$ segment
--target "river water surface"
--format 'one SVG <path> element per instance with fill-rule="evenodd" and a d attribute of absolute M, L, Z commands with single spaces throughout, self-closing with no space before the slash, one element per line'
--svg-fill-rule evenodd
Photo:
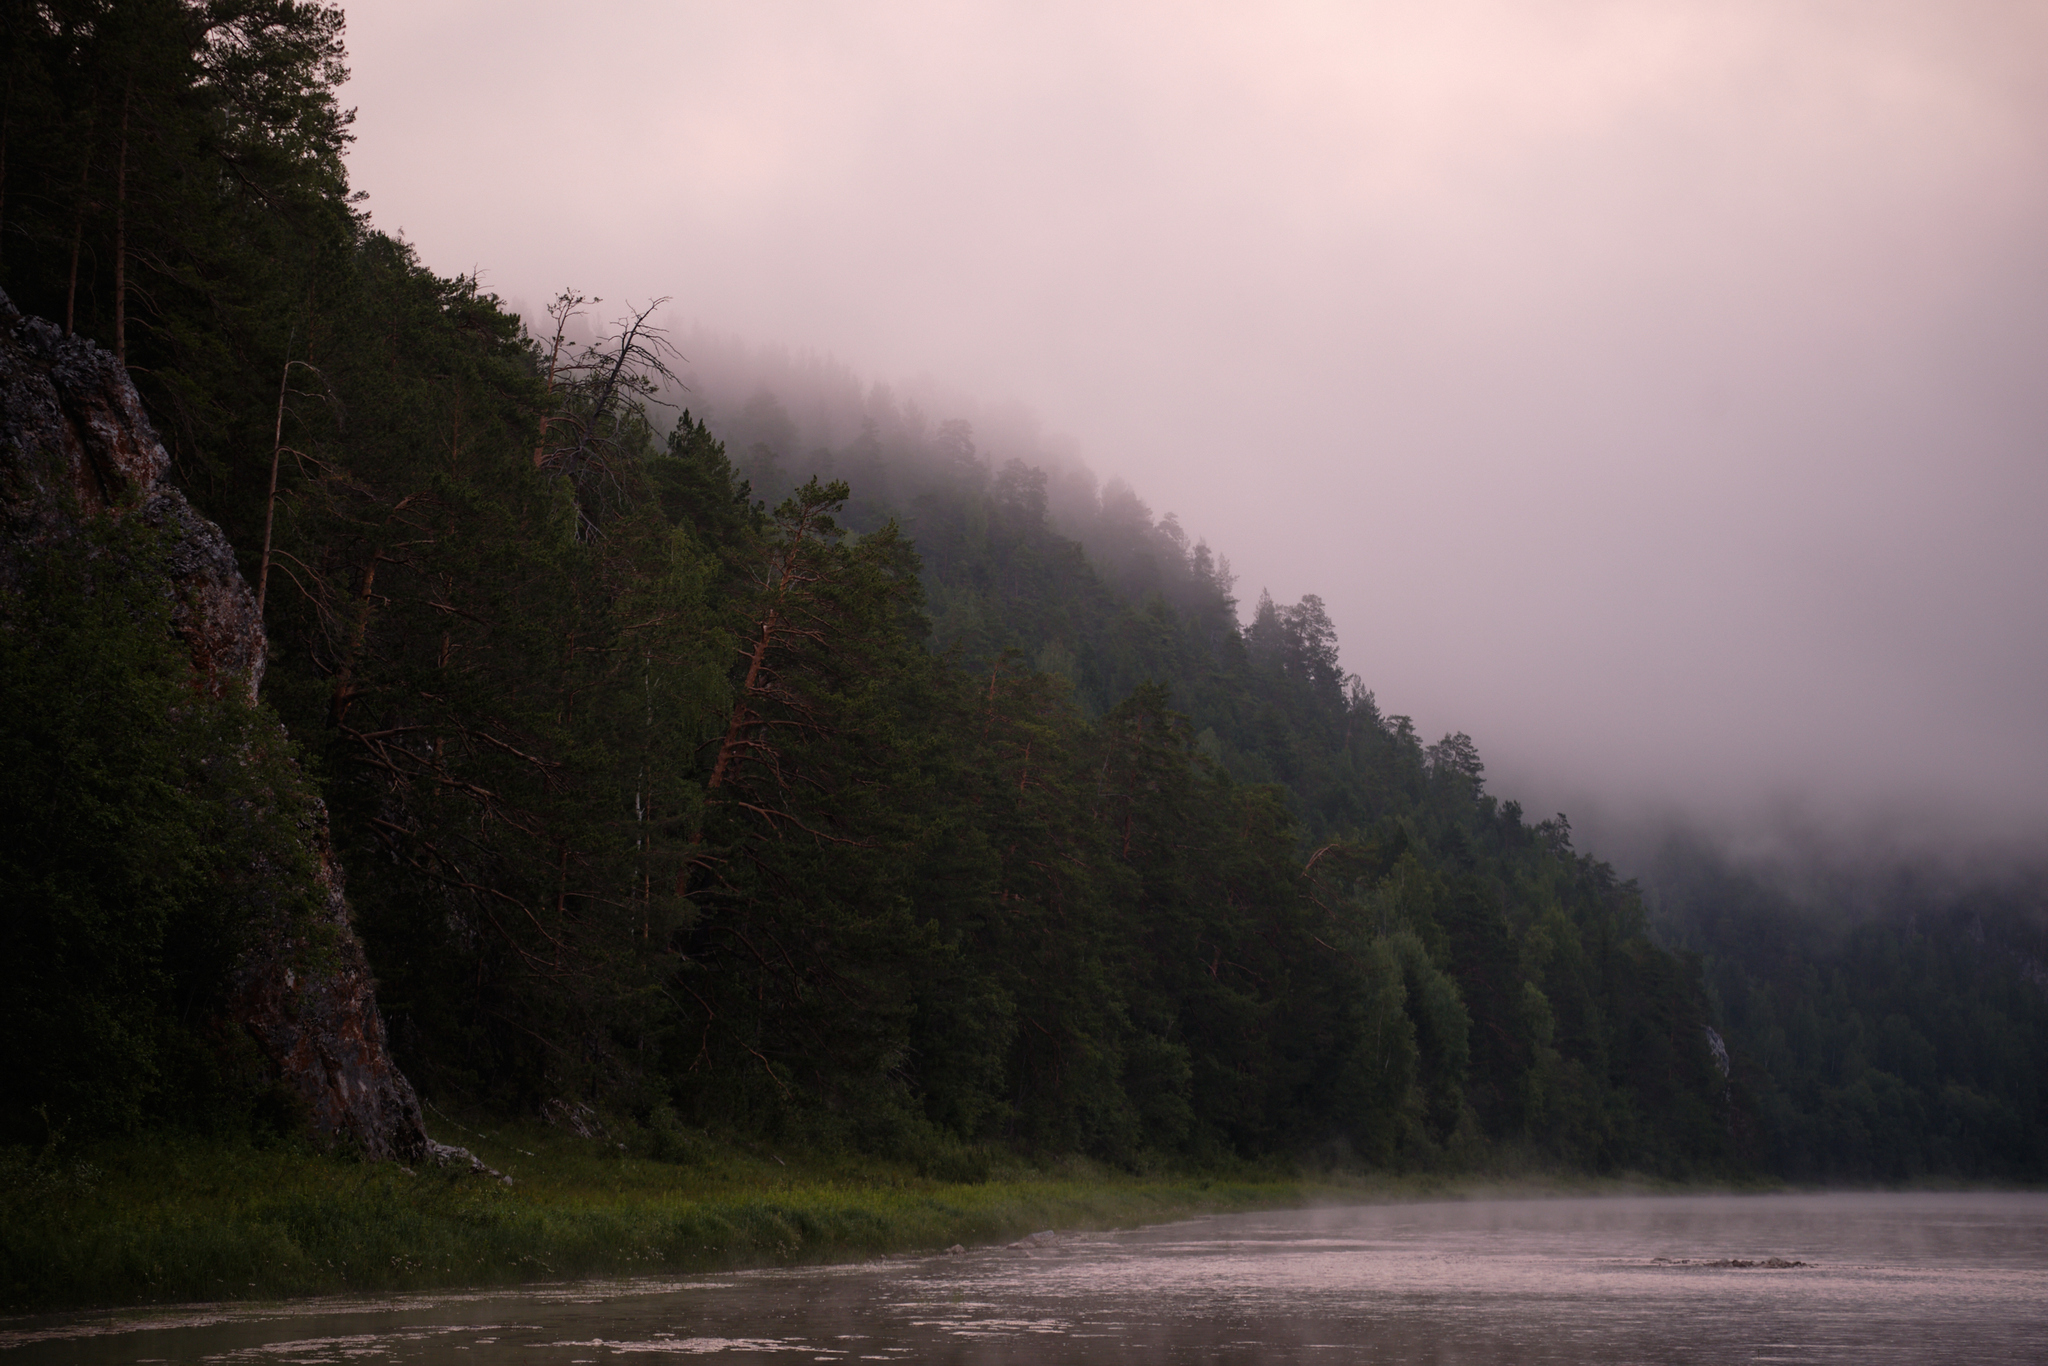
<path fill-rule="evenodd" d="M 1221 1216 L 1126 1232 L 1035 1236 L 1018 1245 L 847 1266 L 364 1299 L 343 1298 L 0 1321 L 0 1365 L 211 1362 L 231 1366 L 512 1366 L 655 1366 L 673 1360 L 999 1363 L 2048 1362 L 2048 1195 L 2025 1193 L 1607 1198 L 1419 1203 Z"/>

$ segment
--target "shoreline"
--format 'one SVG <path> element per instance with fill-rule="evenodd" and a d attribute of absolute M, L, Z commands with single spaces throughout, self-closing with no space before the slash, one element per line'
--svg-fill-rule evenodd
<path fill-rule="evenodd" d="M 525 1124 L 472 1129 L 449 1124 L 483 1163 L 513 1178 L 509 1186 L 464 1164 L 414 1170 L 320 1153 L 298 1143 L 266 1149 L 181 1137 L 102 1144 L 58 1158 L 0 1154 L 0 1316 L 308 1299 L 321 1296 L 499 1289 L 532 1283 L 830 1264 L 1008 1242 L 1038 1231 L 1125 1228 L 1218 1213 L 1311 1206 L 1447 1200 L 1796 1193 L 1798 1188 L 1771 1181 L 1673 1181 L 1635 1175 L 1605 1177 L 1536 1168 L 1429 1173 L 1302 1172 L 1269 1165 L 1129 1174 L 1074 1157 L 1043 1166 L 995 1160 L 986 1180 L 960 1181 L 919 1174 L 918 1164 L 691 1138 L 680 1144 L 637 1131 L 632 1145 Z"/>
<path fill-rule="evenodd" d="M 1074 1159 L 1049 1168 L 999 1167 L 986 1181 L 949 1181 L 920 1174 L 915 1164 L 833 1154 L 775 1153 L 703 1141 L 687 1162 L 663 1161 L 607 1140 L 578 1139 L 536 1126 L 503 1126 L 496 1134 L 460 1136 L 482 1163 L 513 1178 L 509 1186 L 462 1163 L 414 1168 L 323 1154 L 297 1143 L 266 1149 L 179 1137 L 100 1144 L 56 1157 L 0 1154 L 0 1316 L 436 1290 L 501 1288 L 532 1282 L 830 1263 L 1008 1241 L 1042 1229 L 1126 1227 L 1209 1213 L 1300 1204 L 1315 1184 L 1276 1172 L 1126 1174 Z"/>

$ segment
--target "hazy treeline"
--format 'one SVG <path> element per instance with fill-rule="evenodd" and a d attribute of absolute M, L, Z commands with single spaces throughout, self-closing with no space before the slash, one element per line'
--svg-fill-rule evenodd
<path fill-rule="evenodd" d="M 2048 1164 L 2048 1088 L 2040 1060 L 2048 1016 L 2048 895 L 2039 876 L 1957 878 L 1873 856 L 1855 874 L 1829 873 L 1818 855 L 1781 869 L 1754 866 L 1691 837 L 1674 839 L 1646 870 L 1657 902 L 1653 937 L 1702 963 L 1712 1021 L 1730 1051 L 1732 1144 L 1759 1168 L 1805 1179 L 1900 1180 L 1939 1174 L 1987 1177 L 2037 1176 Z M 1354 828 L 1371 805 L 1321 760 L 1328 748 L 1288 735 L 1244 704 L 1266 700 L 1248 674 L 1217 690 L 1217 665 L 1227 656 L 1241 669 L 1277 638 L 1334 639 L 1312 600 L 1288 609 L 1261 602 L 1242 636 L 1245 657 L 1203 652 L 1232 632 L 1238 617 L 1227 565 L 1187 539 L 1169 519 L 1154 520 L 1128 490 L 1069 473 L 1060 530 L 1087 540 L 1088 581 L 1039 590 L 1021 550 L 931 494 L 917 494 L 910 519 L 927 551 L 925 579 L 942 631 L 971 659 L 1008 645 L 1072 679 L 1084 708 L 1105 709 L 1129 676 L 1168 678 L 1199 729 L 1198 744 L 1241 780 L 1282 782 L 1309 834 Z M 807 390 L 826 366 L 713 375 L 757 384 L 770 377 L 797 390 L 787 409 L 766 390 L 721 405 L 715 383 L 697 393 L 737 416 L 727 428 L 763 453 L 806 446 L 785 412 L 846 413 L 861 391 L 847 381 Z M 943 468 L 958 447 L 916 425 L 896 432 L 899 465 Z M 991 458 L 964 476 L 971 485 L 1002 485 Z M 795 469 L 829 468 L 835 453 L 814 444 Z M 962 541 L 981 547 L 979 565 L 945 552 Z M 1090 600 L 1087 589 L 1112 586 L 1106 612 Z M 1147 632 L 1134 619 L 1163 604 Z M 1177 638 L 1157 630 L 1169 618 L 1182 628 Z M 1321 667 L 1336 678 L 1334 651 Z"/>
<path fill-rule="evenodd" d="M 661 407 L 680 361 L 640 314 L 611 321 L 565 294 L 536 335 L 471 279 L 438 277 L 359 213 L 343 179 L 338 13 L 286 0 L 9 5 L 0 278 L 17 304 L 122 349 L 194 501 L 226 530 L 263 594 L 273 653 L 263 695 L 324 791 L 396 1048 L 422 1090 L 515 1110 L 578 1097 L 649 1123 L 686 1156 L 689 1125 L 899 1154 L 942 1174 L 974 1175 L 990 1143 L 1119 1160 L 1317 1152 L 1371 1162 L 1432 1166 L 1511 1152 L 1571 1166 L 1705 1173 L 1776 1161 L 1775 1115 L 1717 1067 L 1699 965 L 1652 942 L 1639 892 L 1571 844 L 1569 828 L 1494 799 L 1469 738 L 1427 743 L 1338 665 L 1336 630 L 1316 597 L 1239 612 L 1227 564 L 1116 484 L 1099 490 L 1076 464 L 985 455 L 972 425 L 856 385 L 847 423 L 798 439 L 802 394 L 714 400 L 715 423 Z M 261 1107 L 189 1103 L 194 1074 L 222 1095 L 239 1084 L 231 1045 L 168 1069 L 171 1046 L 200 1054 L 219 929 L 185 901 L 134 940 L 115 907 L 79 894 L 97 870 L 51 863 L 35 823 L 8 823 L 4 856 L 14 925 L 52 926 L 81 981 L 117 959 L 138 1000 L 126 1063 L 92 1074 L 134 1102 L 85 1114 L 52 1088 L 8 1088 L 2 1120 L 12 1141 L 129 1123 L 250 1124 Z M 52 789 L 102 779 L 76 755 L 77 717 L 32 705 L 48 677 L 22 663 L 91 612 L 18 601 L 8 604 L 10 746 L 46 755 Z M 107 807 L 91 839 L 121 846 L 140 817 Z M 1 996 L 44 968 L 10 944 Z M 83 1052 L 42 1059 L 42 1076 L 95 1067 Z M 47 590 L 92 597 L 91 575 Z"/>
<path fill-rule="evenodd" d="M 691 409 L 727 444 L 740 475 L 770 501 L 809 475 L 849 479 L 856 519 L 895 515 L 914 526 L 925 498 L 942 504 L 959 486 L 1040 507 L 1052 529 L 1083 546 L 1094 571 L 1127 599 L 1161 594 L 1178 609 L 1199 611 L 1235 586 L 1228 562 L 1188 536 L 1170 511 L 1159 518 L 1122 479 L 1101 482 L 1079 458 L 1071 440 L 1047 433 L 1030 413 L 1012 404 L 989 405 L 929 382 L 903 387 L 864 383 L 850 368 L 830 358 L 750 346 L 730 337 L 694 328 L 678 337 L 677 382 L 664 386 L 669 407 Z M 944 605 L 935 612 L 941 637 L 948 635 Z"/>
<path fill-rule="evenodd" d="M 1933 1176 L 2040 1177 L 2048 1167 L 2048 884 L 2038 873 L 1976 871 L 1969 876 L 1873 855 L 1848 869 L 1817 853 L 1792 863 L 1739 864 L 1706 840 L 1681 837 L 1667 843 L 1645 874 L 1657 905 L 1652 921 L 1660 937 L 1700 956 L 1709 990 L 1734 1052 L 1735 1078 L 1762 1165 L 1798 1179 L 1903 1180 Z"/>

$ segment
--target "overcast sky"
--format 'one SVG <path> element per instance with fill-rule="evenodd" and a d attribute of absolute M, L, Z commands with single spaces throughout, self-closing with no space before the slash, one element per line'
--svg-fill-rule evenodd
<path fill-rule="evenodd" d="M 353 0 L 347 6 L 358 121 L 352 173 L 382 227 L 403 230 L 429 263 L 537 304 L 565 283 L 615 299 L 675 295 L 679 320 L 835 356 L 878 380 L 927 374 L 993 401 L 1017 400 L 1235 561 L 1243 597 L 1323 595 L 1353 670 L 1427 733 L 1470 732 L 1500 793 L 1609 824 L 1672 809 L 1754 834 L 1792 822 L 2033 842 L 2048 830 L 2048 6 L 2025 0 L 1228 4 L 523 3 L 518 0 Z"/>

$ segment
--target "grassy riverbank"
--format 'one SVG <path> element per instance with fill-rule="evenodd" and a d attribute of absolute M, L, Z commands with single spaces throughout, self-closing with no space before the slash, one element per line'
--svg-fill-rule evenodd
<path fill-rule="evenodd" d="M 581 1137 L 544 1124 L 463 1123 L 441 1115 L 432 1130 L 513 1179 L 510 1185 L 462 1166 L 407 1168 L 318 1152 L 300 1143 L 258 1147 L 182 1137 L 127 1140 L 52 1154 L 0 1149 L 0 1314 L 79 1307 L 382 1292 L 835 1261 L 1006 1241 L 1040 1229 L 1128 1227 L 1205 1213 L 1296 1205 L 1464 1197 L 1676 1192 L 1685 1186 L 1637 1177 L 1595 1178 L 1494 1157 L 1489 1173 L 1432 1176 L 1300 1171 L 1284 1166 L 1131 1175 L 1076 1158 L 1047 1165 L 961 1152 L 916 1164 L 730 1142 L 675 1129 Z"/>
<path fill-rule="evenodd" d="M 1310 1186 L 1278 1173 L 1132 1176 L 1073 1161 L 1051 1169 L 996 1163 L 986 1181 L 958 1182 L 923 1176 L 911 1165 L 692 1141 L 680 1161 L 650 1157 L 644 1133 L 626 1147 L 537 1125 L 462 1130 L 436 1128 L 514 1180 L 510 1186 L 470 1171 L 363 1163 L 290 1146 L 261 1149 L 177 1138 L 107 1144 L 58 1156 L 0 1155 L 0 1309 L 10 1312 L 83 1306 L 407 1290 L 576 1277 L 831 1261 L 1005 1240 L 1046 1227 L 1125 1227 L 1209 1211 L 1290 1205 L 1312 1197 Z"/>

